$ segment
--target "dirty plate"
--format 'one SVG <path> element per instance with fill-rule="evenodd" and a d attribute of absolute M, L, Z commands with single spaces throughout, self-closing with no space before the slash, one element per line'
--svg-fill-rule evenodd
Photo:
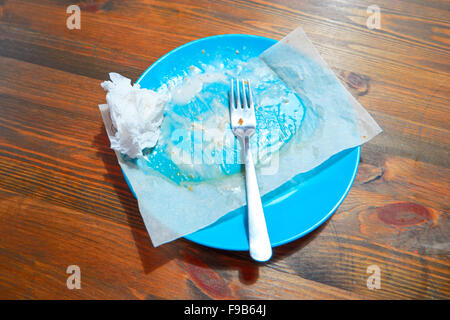
<path fill-rule="evenodd" d="M 342 202 L 349 190 L 355 178 L 358 167 L 360 155 L 360 146 L 340 152 L 312 171 L 299 175 L 287 183 L 293 187 L 283 188 L 284 192 L 271 192 L 263 197 L 264 210 L 269 234 L 273 247 L 290 242 L 307 234 L 321 225 L 328 219 Z M 201 39 L 183 45 L 165 55 L 148 68 L 137 81 L 143 88 L 156 89 L 168 79 L 177 75 L 178 71 L 200 62 L 207 64 L 218 56 L 225 58 L 235 59 L 238 52 L 245 59 L 255 57 L 277 42 L 272 39 L 249 35 L 221 35 Z M 203 229 L 184 237 L 196 243 L 210 247 L 228 250 L 249 250 L 246 217 L 246 207 L 242 207 L 225 215 L 215 223 Z"/>

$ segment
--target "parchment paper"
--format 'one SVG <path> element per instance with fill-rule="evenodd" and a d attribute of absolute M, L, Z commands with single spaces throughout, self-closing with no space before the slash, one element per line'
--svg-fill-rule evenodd
<path fill-rule="evenodd" d="M 259 58 L 264 62 L 267 69 L 282 80 L 286 86 L 296 93 L 303 105 L 302 119 L 289 141 L 275 152 L 271 166 L 257 165 L 257 173 L 261 196 L 275 190 L 282 190 L 296 175 L 311 170 L 341 151 L 365 143 L 382 131 L 372 117 L 344 87 L 320 56 L 301 28 L 297 28 L 283 39 L 262 53 Z M 116 152 L 120 166 L 128 179 L 137 198 L 141 214 L 154 246 L 158 246 L 196 231 L 213 223 L 227 213 L 245 205 L 245 188 L 243 172 L 222 175 L 223 177 L 185 184 L 176 181 L 157 168 L 150 166 L 148 157 L 133 159 Z M 108 104 L 99 105 L 109 137 L 113 134 Z M 280 102 L 280 108 L 289 108 L 289 102 L 285 106 Z M 225 130 L 229 133 L 229 123 Z M 163 136 L 160 142 L 164 143 Z M 227 96 L 227 92 L 222 93 Z"/>

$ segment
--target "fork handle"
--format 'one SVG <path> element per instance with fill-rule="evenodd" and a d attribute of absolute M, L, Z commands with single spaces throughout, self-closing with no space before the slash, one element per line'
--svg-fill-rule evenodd
<path fill-rule="evenodd" d="M 252 154 L 250 148 L 250 139 L 247 135 L 243 140 L 244 151 L 245 171 L 246 188 L 248 212 L 249 243 L 250 255 L 254 260 L 263 262 L 269 260 L 272 255 L 272 247 L 269 238 L 260 195 L 256 175 Z"/>

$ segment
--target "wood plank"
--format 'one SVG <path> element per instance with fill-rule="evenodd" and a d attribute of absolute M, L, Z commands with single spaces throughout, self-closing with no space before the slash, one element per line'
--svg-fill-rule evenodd
<path fill-rule="evenodd" d="M 14 299 L 91 299 L 101 297 L 105 299 L 192 299 L 201 298 L 232 299 L 356 299 L 362 296 L 268 268 L 260 269 L 248 259 L 237 255 L 199 247 L 186 241 L 177 241 L 157 249 L 151 248 L 149 236 L 141 230 L 131 229 L 127 226 L 103 220 L 98 217 L 52 205 L 39 200 L 9 192 L 0 191 L 1 229 L 2 237 L 0 241 L 2 257 L 0 261 L 1 298 Z M 69 290 L 66 285 L 68 275 L 65 271 L 69 265 L 78 265 L 81 270 L 81 290 Z M 244 273 L 244 277 L 257 277 L 239 280 L 239 273 Z"/>
<path fill-rule="evenodd" d="M 330 65 L 341 70 L 356 71 L 369 79 L 370 95 L 362 100 L 370 111 L 374 110 L 386 112 L 401 117 L 447 129 L 443 114 L 446 110 L 439 109 L 428 100 L 436 100 L 441 105 L 448 106 L 448 85 L 449 55 L 448 50 L 438 50 L 434 47 L 428 48 L 430 52 L 425 52 L 422 43 L 418 39 L 398 42 L 400 39 L 368 31 L 364 24 L 358 25 L 339 15 L 333 15 L 346 22 L 331 34 L 328 29 L 333 28 L 328 21 L 320 21 L 322 31 L 315 28 L 309 32 L 307 23 L 304 27 Z M 149 51 L 137 43 L 124 48 L 119 56 L 114 50 L 117 40 L 114 32 L 102 38 L 102 46 L 110 49 L 102 52 L 97 52 L 98 39 L 86 35 L 83 30 L 82 41 L 68 40 L 68 30 L 56 25 L 52 29 L 55 34 L 51 41 L 45 40 L 36 43 L 36 29 L 40 30 L 47 22 L 50 12 L 55 15 L 62 12 L 61 6 L 48 6 L 45 15 L 33 15 L 33 32 L 29 32 L 27 27 L 22 35 L 23 41 L 17 41 L 19 31 L 6 24 L 4 28 L 4 38 L 3 55 L 28 61 L 32 59 L 36 63 L 101 79 L 105 79 L 108 71 L 112 69 L 123 72 L 136 79 L 147 66 L 166 51 L 142 61 L 140 57 Z M 87 13 L 86 24 L 90 23 L 90 19 L 103 19 L 102 22 L 117 26 L 109 16 L 113 11 Z M 24 3 L 9 9 L 24 19 L 33 4 Z M 180 43 L 171 45 L 167 34 L 156 33 L 149 36 L 153 44 L 158 37 L 166 40 L 162 46 L 170 50 Z M 141 27 L 130 25 L 128 39 L 142 39 Z M 162 19 L 159 6 L 147 21 Z M 424 70 L 424 54 L 436 65 Z M 144 11 L 141 6 L 127 8 L 135 13 Z M 70 46 L 71 55 L 64 54 L 63 46 Z M 394 29 L 405 24 L 402 20 L 390 27 Z M 33 50 L 22 50 L 31 43 Z M 264 4 L 260 4 L 262 13 L 266 11 Z M 152 47 L 150 52 L 158 51 L 158 47 Z M 266 31 L 260 34 L 271 36 Z M 146 29 L 153 25 L 144 24 Z M 120 14 L 118 7 L 114 14 Z M 376 104 L 378 108 L 373 108 L 371 104 Z M 185 29 L 178 32 L 185 34 Z M 110 38 L 112 43 L 105 43 Z M 81 59 L 87 60 L 80 64 Z M 124 63 L 133 65 L 127 67 Z M 358 7 L 360 14 L 365 18 Z"/>

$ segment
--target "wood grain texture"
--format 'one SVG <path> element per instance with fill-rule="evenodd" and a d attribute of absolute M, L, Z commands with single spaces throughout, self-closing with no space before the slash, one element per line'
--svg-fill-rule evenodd
<path fill-rule="evenodd" d="M 0 298 L 9 299 L 381 299 L 450 299 L 450 238 L 449 207 L 450 175 L 449 95 L 450 91 L 450 5 L 448 1 L 382 0 L 375 3 L 381 8 L 381 30 L 369 30 L 366 26 L 367 8 L 373 1 L 226 0 L 222 1 L 94 0 L 79 2 L 82 11 L 81 30 L 66 29 L 67 8 L 73 1 L 39 0 L 2 0 L 0 4 L 0 289 Z M 160 56 L 188 41 L 216 34 L 247 33 L 279 39 L 300 24 L 324 58 L 353 95 L 366 107 L 385 131 L 364 146 L 357 178 L 348 196 L 330 220 L 308 236 L 274 250 L 274 259 L 264 265 L 254 264 L 245 252 L 226 252 L 202 247 L 181 239 L 153 249 L 134 199 L 125 182 L 108 141 L 97 106 L 106 96 L 99 84 L 113 70 L 134 80 Z M 82 290 L 68 290 L 66 268 L 74 263 L 82 269 Z M 369 265 L 379 265 L 381 272 L 381 290 L 369 290 L 366 285 Z"/>

